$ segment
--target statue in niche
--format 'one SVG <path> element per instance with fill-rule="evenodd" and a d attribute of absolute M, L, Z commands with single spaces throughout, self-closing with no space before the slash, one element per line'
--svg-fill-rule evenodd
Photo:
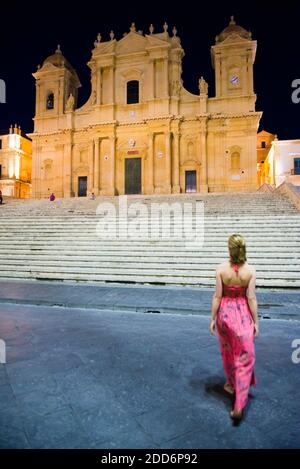
<path fill-rule="evenodd" d="M 96 104 L 96 100 L 97 96 L 96 95 L 96 91 L 94 90 L 92 94 L 92 105 L 95 105 Z"/>

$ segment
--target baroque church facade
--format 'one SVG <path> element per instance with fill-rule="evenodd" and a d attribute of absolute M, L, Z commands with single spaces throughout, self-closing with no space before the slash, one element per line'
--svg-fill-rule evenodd
<path fill-rule="evenodd" d="M 77 108 L 77 95 L 80 82 L 77 73 L 58 48 L 33 75 L 36 81 L 36 110 L 34 120 L 34 132 L 30 135 L 33 144 L 32 173 L 32 196 L 36 198 L 48 197 L 53 191 L 57 197 L 85 196 L 93 193 L 99 195 L 148 194 L 165 194 L 191 192 L 253 191 L 257 189 L 257 169 L 256 136 L 261 114 L 255 110 L 256 97 L 253 84 L 253 65 L 255 60 L 257 43 L 252 38 L 251 33 L 236 24 L 232 16 L 229 24 L 216 39 L 211 49 L 212 64 L 215 71 L 215 97 L 208 97 L 208 85 L 202 76 L 199 80 L 199 94 L 195 95 L 185 89 L 181 77 L 184 52 L 175 27 L 170 34 L 166 23 L 161 32 L 155 33 L 152 24 L 146 36 L 132 25 L 119 41 L 111 31 L 109 41 L 103 41 L 100 34 L 95 41 L 91 59 L 88 64 L 91 70 L 91 95 L 82 107 Z"/>

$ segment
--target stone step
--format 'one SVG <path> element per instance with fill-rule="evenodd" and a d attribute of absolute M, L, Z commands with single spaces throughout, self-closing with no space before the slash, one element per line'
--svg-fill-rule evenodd
<path fill-rule="evenodd" d="M 18 245 L 22 241 L 23 245 L 38 246 L 63 246 L 71 242 L 79 246 L 87 246 L 91 248 L 90 242 L 97 247 L 105 245 L 120 246 L 129 246 L 129 249 L 134 243 L 134 245 L 143 247 L 152 245 L 169 247 L 171 249 L 177 246 L 184 246 L 191 241 L 193 241 L 193 238 L 171 238 L 167 237 L 164 239 L 160 238 L 154 239 L 149 238 L 149 239 L 135 237 L 128 237 L 112 239 L 102 238 L 95 236 L 86 237 L 86 239 L 80 239 L 76 237 L 69 237 L 54 239 L 50 236 L 49 239 L 43 239 L 37 235 L 35 239 L 27 239 L 29 238 L 20 239 L 16 238 L 11 241 L 3 236 L 0 241 L 0 246 Z M 254 249 L 260 247 L 268 247 L 270 243 L 279 247 L 282 246 L 288 246 L 296 248 L 300 248 L 300 239 L 295 236 L 295 237 L 289 240 L 279 237 L 273 242 L 268 240 L 251 238 L 249 236 L 248 240 L 251 240 L 251 245 L 248 241 L 248 249 Z M 227 246 L 227 240 L 223 238 L 204 238 L 204 247 Z M 198 244 L 201 250 L 202 246 Z"/>
<path fill-rule="evenodd" d="M 4 259 L 17 259 L 21 258 L 32 259 L 46 258 L 61 259 L 70 259 L 70 257 L 76 259 L 80 258 L 87 259 L 91 257 L 104 260 L 110 259 L 114 259 L 118 262 L 134 260 L 136 262 L 136 254 L 129 251 L 105 251 L 106 254 L 91 253 L 87 250 L 70 251 L 64 250 L 34 250 L 12 249 L 6 251 L 4 256 L 0 257 Z M 212 251 L 206 250 L 206 255 L 200 256 L 197 253 L 187 256 L 187 250 L 174 254 L 174 252 L 161 251 L 157 256 L 158 252 L 153 250 L 141 250 L 142 255 L 138 256 L 139 262 L 148 261 L 151 259 L 166 261 L 172 259 L 179 259 L 180 262 L 188 262 L 195 263 L 199 262 L 212 264 L 221 262 L 229 256 L 226 250 L 216 252 L 217 256 L 206 256 Z M 270 251 L 266 253 L 263 258 L 254 252 L 247 255 L 248 261 L 258 263 L 262 265 L 277 265 L 281 262 L 290 265 L 294 265 L 299 266 L 300 253 L 295 257 L 291 258 L 290 251 L 286 249 L 286 252 L 278 252 Z"/>
<path fill-rule="evenodd" d="M 43 265 L 41 269 L 39 265 L 19 265 L 17 271 L 19 273 L 27 272 L 32 273 L 50 273 L 58 275 L 65 274 L 71 274 L 76 277 L 79 274 L 95 275 L 96 276 L 108 274 L 113 274 L 118 276 L 123 275 L 149 275 L 156 276 L 159 278 L 163 275 L 167 277 L 173 277 L 177 276 L 185 279 L 188 284 L 188 282 L 190 277 L 208 278 L 212 276 L 212 271 L 205 269 L 193 269 L 186 272 L 180 268 L 176 269 L 176 266 L 168 270 L 160 266 L 158 272 L 157 267 L 151 268 L 147 266 L 132 267 L 128 265 L 124 266 L 116 266 L 109 269 L 101 267 L 94 268 L 89 266 L 87 267 L 57 265 L 53 266 L 47 266 Z M 263 279 L 287 279 L 300 281 L 300 277 L 299 272 L 289 272 L 267 271 L 263 273 Z M 7 266 L 6 272 L 17 272 L 12 266 Z M 259 280 L 259 271 L 257 271 L 257 277 Z"/>
<path fill-rule="evenodd" d="M 266 212 L 270 209 L 279 210 L 286 208 L 292 213 L 298 210 L 288 202 L 282 201 L 274 203 L 267 201 L 261 201 L 258 203 L 254 201 L 247 201 L 247 205 L 239 201 L 235 202 L 231 201 L 224 204 L 217 202 L 213 204 L 208 204 L 202 201 L 194 201 L 192 202 L 176 203 L 168 202 L 161 204 L 148 204 L 142 203 L 138 205 L 132 204 L 122 205 L 109 203 L 109 205 L 96 203 L 91 206 L 85 206 L 69 207 L 61 205 L 50 205 L 38 207 L 22 206 L 3 205 L 0 207 L 1 213 L 21 213 L 25 216 L 28 214 L 41 213 L 54 213 L 60 211 L 64 213 L 95 213 L 97 209 L 101 209 L 109 207 L 114 207 L 115 210 L 119 210 L 121 206 L 123 210 L 131 208 L 131 210 L 135 210 L 140 207 L 145 207 L 149 210 L 156 210 L 162 207 L 169 208 L 189 206 L 194 208 L 194 207 L 203 205 L 205 211 L 218 211 L 225 208 L 231 213 L 236 210 L 240 210 L 246 213 L 254 211 Z"/>
<path fill-rule="evenodd" d="M 88 199 L 60 199 L 51 204 L 48 200 L 30 201 L 10 201 L 0 209 L 0 278 L 95 282 L 140 283 L 200 286 L 213 286 L 215 282 L 215 268 L 223 260 L 228 258 L 227 237 L 234 232 L 241 232 L 246 237 L 248 261 L 257 267 L 257 286 L 279 288 L 300 288 L 300 214 L 286 197 L 276 194 L 221 194 L 166 196 L 131 196 L 127 198 L 128 206 L 136 202 L 143 203 L 148 212 L 140 217 L 128 216 L 128 220 L 121 217 L 103 216 L 95 211 L 101 202 L 113 203 L 117 213 L 120 199 L 116 197 L 99 197 L 95 202 Z M 153 202 L 179 203 L 182 209 L 184 203 L 191 203 L 194 220 L 197 214 L 196 201 L 204 204 L 204 246 L 190 246 L 188 236 L 195 233 L 185 226 L 185 238 L 159 237 L 146 239 L 127 236 L 128 223 L 138 221 L 145 230 L 152 234 L 154 223 L 162 234 L 175 232 L 182 233 L 181 217 L 175 219 L 165 214 L 162 218 L 156 215 L 151 216 Z M 103 226 L 112 230 L 116 224 L 120 238 L 114 238 L 112 231 L 108 237 L 98 237 L 96 227 Z"/>
<path fill-rule="evenodd" d="M 123 283 L 152 284 L 163 284 L 177 286 L 213 286 L 215 282 L 215 278 L 196 276 L 198 277 L 169 276 L 151 275 L 127 275 L 122 272 L 118 274 L 112 275 L 105 273 L 104 275 L 100 274 L 65 273 L 37 272 L 23 272 L 21 273 L 14 271 L 8 272 L 0 271 L 0 277 L 2 280 L 15 279 L 23 279 L 48 280 L 97 283 L 97 282 L 106 283 Z M 300 288 L 300 281 L 298 280 L 286 278 L 267 278 L 265 279 L 257 279 L 256 283 L 258 287 L 275 288 Z"/>
<path fill-rule="evenodd" d="M 117 218 L 108 218 L 106 219 L 94 216 L 87 219 L 83 217 L 69 218 L 63 217 L 60 219 L 57 217 L 52 218 L 48 217 L 31 219 L 25 219 L 20 217 L 11 219 L 2 217 L 0 227 L 9 227 L 20 226 L 31 227 L 48 226 L 67 227 L 80 226 L 83 224 L 89 226 L 96 226 L 99 222 L 104 223 L 117 223 L 122 226 L 133 221 L 137 221 L 142 224 L 145 224 L 153 222 L 165 225 L 179 225 L 186 219 L 182 216 L 174 221 L 172 218 L 166 217 L 162 220 L 155 218 L 146 218 L 130 217 L 127 219 Z M 221 217 L 204 217 L 203 221 L 205 225 L 218 227 L 218 224 L 233 226 L 248 226 L 257 225 L 261 223 L 263 228 L 269 227 L 269 225 L 286 227 L 286 223 L 290 223 L 296 226 L 300 226 L 300 217 L 273 217 L 257 217 L 233 217 L 229 218 Z M 202 217 L 198 218 L 194 214 L 191 218 L 200 222 Z"/>
<path fill-rule="evenodd" d="M 130 236 L 130 237 L 120 235 L 118 238 L 114 238 L 108 239 L 103 237 L 91 236 L 77 236 L 79 237 L 69 236 L 41 236 L 24 237 L 16 236 L 11 244 L 6 236 L 0 237 L 0 246 L 18 245 L 20 243 L 29 246 L 46 246 L 65 245 L 69 243 L 75 243 L 79 246 L 92 245 L 98 248 L 102 246 L 114 246 L 127 247 L 134 246 L 138 247 L 149 246 L 163 246 L 171 248 L 176 247 L 186 249 L 186 244 L 194 240 L 192 236 L 185 235 L 185 238 L 172 236 L 174 237 L 165 236 L 161 238 L 150 237 L 148 239 Z M 259 236 L 255 237 L 246 236 L 247 244 L 247 250 L 251 249 L 267 247 L 271 245 L 278 247 L 292 247 L 296 249 L 300 249 L 300 242 L 299 237 L 295 235 L 284 238 L 280 237 L 272 237 L 266 236 L 263 241 Z M 199 241 L 196 246 L 200 249 L 205 246 L 227 247 L 227 240 L 224 241 L 224 237 L 210 237 L 205 235 L 203 245 Z"/>
<path fill-rule="evenodd" d="M 8 230 L 10 234 L 26 237 L 39 235 L 42 236 L 58 236 L 63 235 L 68 236 L 72 235 L 85 236 L 95 235 L 96 231 L 103 232 L 108 231 L 110 227 L 104 226 L 98 226 L 87 227 L 82 224 L 81 226 L 67 227 L 59 226 L 50 228 L 42 226 L 36 227 L 11 227 L 7 226 L 0 229 L 0 236 L 4 237 L 8 235 Z M 264 236 L 269 236 L 274 232 L 274 236 L 285 235 L 300 235 L 300 226 L 294 226 L 290 225 L 288 232 L 286 227 L 272 226 L 274 227 L 264 228 L 241 226 L 225 226 L 213 228 L 206 225 L 202 226 L 199 223 L 197 230 L 203 229 L 210 237 L 213 234 L 224 237 L 225 232 L 230 232 L 234 229 L 240 229 L 239 231 L 247 232 L 247 236 L 254 237 L 260 234 Z M 137 228 L 129 224 L 128 226 L 111 225 L 111 229 L 117 232 L 124 233 L 134 231 L 157 232 L 157 231 L 164 232 L 193 233 L 196 227 L 195 224 L 182 226 L 184 225 L 171 226 L 169 225 L 137 225 Z"/>
<path fill-rule="evenodd" d="M 94 230 L 98 227 L 111 225 L 113 227 L 126 228 L 137 225 L 143 227 L 151 226 L 160 227 L 178 227 L 176 228 L 183 226 L 183 222 L 179 221 L 175 223 L 170 223 L 166 220 L 162 223 L 149 220 L 150 221 L 130 220 L 121 223 L 117 220 L 110 220 L 109 222 L 98 220 L 91 223 L 83 222 L 81 223 L 52 222 L 42 223 L 35 222 L 27 223 L 20 221 L 16 222 L 4 223 L 1 222 L 0 227 L 1 232 L 5 233 L 7 229 L 17 231 L 17 232 L 23 229 L 27 232 L 34 231 L 41 228 L 53 231 L 59 230 L 72 231 L 75 229 L 78 231 L 83 230 Z M 215 224 L 205 218 L 203 225 L 207 230 L 214 230 L 221 231 L 225 229 L 239 228 L 244 229 L 248 229 L 254 232 L 260 229 L 266 232 L 271 231 L 275 228 L 282 231 L 287 231 L 287 224 L 294 229 L 300 229 L 300 219 L 291 221 L 287 220 L 277 222 L 272 220 L 268 221 L 265 219 L 261 222 L 266 224 L 259 226 L 259 222 L 253 220 L 247 222 L 233 221 L 235 222 L 221 221 L 215 221 Z M 192 218 L 192 225 L 188 219 L 188 223 L 185 223 L 186 227 L 195 226 L 196 220 Z M 197 219 L 197 225 L 202 226 L 202 221 Z"/>
<path fill-rule="evenodd" d="M 196 224 L 193 220 L 192 224 L 190 222 L 183 224 L 170 224 L 166 223 L 162 224 L 155 224 L 150 222 L 145 224 L 129 222 L 127 225 L 125 224 L 114 223 L 110 224 L 102 223 L 90 225 L 80 224 L 70 224 L 68 227 L 63 224 L 55 224 L 43 225 L 43 224 L 27 226 L 23 224 L 10 224 L 12 225 L 1 224 L 0 233 L 3 234 L 7 234 L 7 229 L 11 233 L 20 233 L 20 230 L 25 233 L 33 233 L 42 232 L 57 233 L 59 231 L 67 233 L 71 233 L 75 231 L 78 233 L 82 232 L 86 233 L 100 229 L 117 229 L 122 231 L 132 229 L 150 229 L 155 230 L 162 229 L 166 230 L 167 229 L 195 229 Z M 235 224 L 227 225 L 219 223 L 215 227 L 211 224 L 197 222 L 197 229 L 203 228 L 209 232 L 214 232 L 221 233 L 225 230 L 229 231 L 233 229 L 243 231 L 241 230 L 246 230 L 250 233 L 255 233 L 259 232 L 270 233 L 275 229 L 282 233 L 288 233 L 287 227 L 287 223 L 279 224 L 271 224 L 267 226 L 259 228 L 258 224 L 254 225 L 246 224 Z M 299 233 L 300 229 L 300 223 L 290 223 L 289 228 Z"/>
<path fill-rule="evenodd" d="M 30 266 L 48 267 L 46 266 L 53 267 L 59 266 L 60 268 L 71 267 L 75 267 L 79 269 L 96 269 L 107 268 L 110 270 L 119 269 L 122 264 L 117 258 L 115 261 L 109 260 L 89 260 L 82 258 L 81 260 L 76 257 L 71 260 L 69 259 L 56 259 L 50 258 L 44 259 L 30 259 Z M 163 265 L 161 263 L 159 258 L 157 261 L 150 260 L 143 262 L 143 268 L 165 270 L 171 269 L 175 272 L 178 270 L 187 270 L 191 273 L 204 270 L 210 273 L 212 268 L 214 272 L 214 264 L 211 262 L 197 262 L 184 263 L 181 259 L 180 263 L 176 260 L 170 263 L 170 259 L 165 261 Z M 299 267 L 297 264 L 293 265 L 288 264 L 286 265 L 274 265 L 272 268 L 272 273 L 279 272 L 295 272 L 299 274 L 299 278 L 300 280 Z M 2 268 L 15 265 L 16 266 L 22 266 L 27 259 L 21 259 L 19 258 L 13 259 L 0 258 Z M 270 264 L 265 265 L 258 262 L 255 263 L 257 272 L 269 272 L 270 268 Z M 136 268 L 137 263 L 135 259 L 129 260 L 127 259 L 125 264 L 126 268 L 132 268 L 132 264 Z M 219 262 L 223 261 L 221 258 Z"/>
<path fill-rule="evenodd" d="M 276 214 L 281 215 L 288 215 L 293 216 L 299 214 L 299 212 L 296 208 L 291 210 L 288 206 L 269 206 L 268 208 L 264 209 L 253 207 L 250 209 L 241 209 L 240 206 L 233 207 L 233 205 L 229 210 L 227 206 L 222 207 L 220 206 L 213 208 L 212 206 L 208 209 L 204 207 L 204 212 L 206 216 L 213 215 L 220 215 L 223 213 L 227 213 L 227 216 L 253 215 L 257 215 L 259 216 Z M 19 216 L 28 217 L 41 215 L 44 216 L 52 216 L 56 214 L 65 214 L 65 216 L 80 215 L 93 216 L 96 212 L 96 210 L 83 211 L 79 211 L 65 210 L 60 208 L 57 210 L 52 210 L 28 211 L 28 212 L 16 210 L 3 210 L 1 207 L 0 212 L 0 217 L 7 215 L 12 216 Z M 157 213 L 156 211 L 152 212 L 152 208 L 149 208 L 148 213 Z"/>
<path fill-rule="evenodd" d="M 203 213 L 201 210 L 181 210 L 177 212 L 169 211 L 159 212 L 159 214 L 150 211 L 145 213 L 135 212 L 117 212 L 104 214 L 103 212 L 97 213 L 70 214 L 61 212 L 55 213 L 32 214 L 16 213 L 10 213 L 5 214 L 0 210 L 0 218 L 2 221 L 9 220 L 16 220 L 32 221 L 36 220 L 40 222 L 51 220 L 59 220 L 57 221 L 71 220 L 75 221 L 79 219 L 86 220 L 98 220 L 102 218 L 108 219 L 112 219 L 116 216 L 120 217 L 133 218 L 137 216 L 142 220 L 155 219 L 161 218 L 161 212 L 164 216 L 171 217 L 174 213 L 180 215 L 186 213 L 195 215 Z M 273 213 L 269 211 L 266 213 L 251 213 L 247 212 L 229 213 L 225 209 L 216 214 L 204 213 L 204 215 L 208 220 L 213 220 L 217 218 L 219 220 L 226 219 L 230 221 L 235 220 L 252 220 L 256 218 L 262 220 L 266 218 L 269 219 L 291 219 L 291 220 L 299 218 L 300 216 L 299 212 L 291 214 L 285 211 L 282 213 Z"/>
<path fill-rule="evenodd" d="M 55 251 L 43 252 L 39 251 L 33 252 L 29 250 L 27 251 L 20 250 L 20 251 L 11 250 L 6 252 L 4 256 L 0 254 L 0 263 L 14 259 L 19 262 L 27 261 L 30 259 L 42 262 L 49 259 L 54 262 L 62 261 L 78 262 L 82 261 L 87 262 L 93 261 L 114 263 L 129 262 L 136 262 L 136 257 L 133 253 L 127 252 L 126 255 L 113 252 L 106 254 L 101 254 L 86 252 L 85 253 L 70 251 L 68 255 L 66 251 L 56 254 Z M 223 255 L 206 257 L 195 254 L 187 256 L 185 251 L 174 257 L 172 252 L 171 254 L 161 254 L 158 256 L 153 256 L 153 252 L 149 252 L 148 255 L 139 256 L 139 261 L 147 263 L 151 262 L 155 263 L 163 261 L 166 263 L 182 262 L 183 263 L 195 264 L 202 263 L 209 265 L 214 269 L 216 265 L 224 261 L 227 257 L 227 253 L 224 250 Z M 269 253 L 269 257 L 260 258 L 261 256 L 253 254 L 247 257 L 249 263 L 255 263 L 256 266 L 267 266 L 274 265 L 275 268 L 285 268 L 284 264 L 279 265 L 278 261 L 286 262 L 287 258 L 289 262 L 286 265 L 296 267 L 299 271 L 299 265 L 300 253 L 297 258 L 291 258 L 289 252 L 278 254 L 275 259 L 273 253 Z"/>
<path fill-rule="evenodd" d="M 21 247 L 19 243 L 15 245 L 8 242 L 5 244 L 0 244 L 0 249 L 4 249 L 8 245 L 11 249 L 21 251 L 27 250 L 28 252 L 43 251 L 47 251 L 52 252 L 56 250 L 64 252 L 67 250 L 74 254 L 74 250 L 70 251 L 70 242 L 66 244 L 47 244 L 45 245 L 36 243 L 32 244 L 28 243 Z M 298 250 L 291 253 L 291 246 L 289 245 L 280 246 L 280 250 L 277 246 L 271 246 L 267 244 L 266 246 L 258 245 L 257 249 L 252 248 L 247 250 L 248 255 L 256 255 L 260 253 L 262 248 L 264 254 L 269 253 L 275 254 L 284 253 L 289 253 L 291 259 L 295 257 L 299 256 L 299 245 L 296 246 Z M 145 252 L 152 253 L 158 252 L 163 253 L 170 253 L 175 256 L 180 252 L 179 249 L 174 250 L 174 246 L 166 245 L 167 246 L 144 245 L 139 245 L 134 247 L 134 255 Z M 105 245 L 105 253 L 123 252 L 132 252 L 132 243 L 123 245 L 118 243 L 114 246 L 110 245 L 110 250 Z M 89 243 L 81 244 L 75 241 L 74 242 L 74 248 L 78 248 L 77 251 L 81 250 L 83 252 L 91 252 L 91 248 L 101 251 L 104 246 L 100 243 L 99 245 Z M 200 249 L 201 252 L 211 253 L 212 251 L 227 254 L 227 248 L 224 243 L 219 246 L 219 250 L 215 244 L 208 245 L 206 242 Z M 183 254 L 190 251 L 188 242 L 186 246 L 181 246 L 181 251 Z M 5 250 L 5 252 L 9 252 L 9 249 Z M 195 251 L 194 245 L 192 248 Z M 199 255 L 199 248 L 197 252 Z"/>
<path fill-rule="evenodd" d="M 104 224 L 89 226 L 88 227 L 83 224 L 80 226 L 66 227 L 62 225 L 54 227 L 41 225 L 32 227 L 21 226 L 17 228 L 15 225 L 11 227 L 2 225 L 0 229 L 0 236 L 5 237 L 9 233 L 16 235 L 22 235 L 26 236 L 33 235 L 53 235 L 57 236 L 61 235 L 70 235 L 74 234 L 84 236 L 93 235 L 97 232 L 101 233 L 110 229 L 122 233 L 141 230 L 141 232 L 146 231 L 155 232 L 159 231 L 168 232 L 190 233 L 195 231 L 195 227 L 199 231 L 201 228 L 206 233 L 220 235 L 224 236 L 224 232 L 230 232 L 234 229 L 240 231 L 247 232 L 249 236 L 261 233 L 268 236 L 272 233 L 275 235 L 289 234 L 292 230 L 293 234 L 300 235 L 300 225 L 290 225 L 288 231 L 286 226 L 272 226 L 259 229 L 259 226 L 220 226 L 216 227 L 192 223 L 184 225 L 158 225 L 149 223 L 144 225 L 138 224 L 128 224 L 127 226 L 115 224 L 108 225 Z"/>

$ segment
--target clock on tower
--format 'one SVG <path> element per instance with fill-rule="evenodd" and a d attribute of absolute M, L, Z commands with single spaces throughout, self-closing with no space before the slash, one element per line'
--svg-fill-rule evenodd
<path fill-rule="evenodd" d="M 236 74 L 232 75 L 230 77 L 230 84 L 234 86 L 237 86 L 238 85 L 240 80 L 239 81 L 239 76 Z"/>
<path fill-rule="evenodd" d="M 252 38 L 252 33 L 236 24 L 232 16 L 230 23 L 216 38 L 216 42 L 211 50 L 212 60 L 215 71 L 216 93 L 216 98 L 227 98 L 239 96 L 249 99 L 250 108 L 255 102 L 255 96 L 253 82 L 253 65 L 255 60 L 257 44 Z"/>

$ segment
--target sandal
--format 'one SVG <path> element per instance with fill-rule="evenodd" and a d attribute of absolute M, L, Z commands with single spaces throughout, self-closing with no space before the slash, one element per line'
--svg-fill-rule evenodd
<path fill-rule="evenodd" d="M 241 421 L 243 417 L 243 410 L 237 412 L 233 410 L 230 412 L 230 416 L 233 420 L 240 421 Z"/>
<path fill-rule="evenodd" d="M 225 383 L 224 388 L 225 391 L 232 395 L 233 395 L 235 391 L 233 387 L 228 383 Z"/>

